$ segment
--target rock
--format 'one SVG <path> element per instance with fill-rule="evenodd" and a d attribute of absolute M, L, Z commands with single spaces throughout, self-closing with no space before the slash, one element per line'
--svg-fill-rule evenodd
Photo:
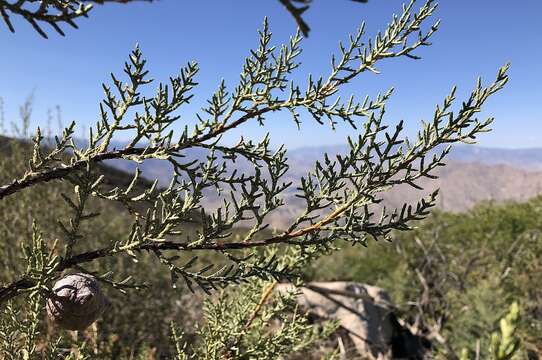
<path fill-rule="evenodd" d="M 92 275 L 81 273 L 66 276 L 56 282 L 53 288 L 53 294 L 47 301 L 46 307 L 49 317 L 57 324 L 61 327 L 70 330 L 84 330 L 99 318 L 106 306 L 106 299 L 100 289 L 98 281 Z"/>
<path fill-rule="evenodd" d="M 357 353 L 364 358 L 375 360 L 383 360 L 400 358 L 393 352 L 399 349 L 410 348 L 409 353 L 405 355 L 402 350 L 401 358 L 416 359 L 423 358 L 424 349 L 421 343 L 412 337 L 405 337 L 405 329 L 400 328 L 394 313 L 394 309 L 389 296 L 383 289 L 373 286 L 352 282 L 339 282 L 317 282 L 309 283 L 299 289 L 298 302 L 310 315 L 325 319 L 338 320 L 340 325 L 346 332 Z M 278 290 L 283 291 L 297 290 L 291 284 L 281 284 Z M 408 338 L 409 344 L 402 343 Z M 412 346 L 413 338 L 416 345 Z"/>

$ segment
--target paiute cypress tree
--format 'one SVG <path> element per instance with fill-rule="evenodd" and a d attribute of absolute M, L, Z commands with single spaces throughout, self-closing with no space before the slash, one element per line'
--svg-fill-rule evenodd
<path fill-rule="evenodd" d="M 364 24 L 341 45 L 325 76 L 308 75 L 304 84 L 291 80 L 291 73 L 299 71 L 302 37 L 300 30 L 285 45 L 274 46 L 267 19 L 259 33 L 258 46 L 245 58 L 238 83 L 231 86 L 222 81 L 203 109 L 195 115 L 196 124 L 174 132 L 173 127 L 185 123 L 178 110 L 190 102 L 197 87 L 198 64 L 191 61 L 165 83 L 159 83 L 153 96 L 144 95 L 152 83 L 142 51 L 136 46 L 125 63 L 123 78 L 112 74 L 110 84 L 103 84 L 104 98 L 100 103 L 100 119 L 89 130 L 86 146 L 74 140 L 75 123 L 70 123 L 49 147 L 39 127 L 32 141 L 32 150 L 27 169 L 0 187 L 0 202 L 38 189 L 45 183 L 65 189 L 57 199 L 70 209 L 67 218 L 58 219 L 56 237 L 42 231 L 51 225 L 35 221 L 31 237 L 18 244 L 8 244 L 12 251 L 20 245 L 24 266 L 1 286 L 0 350 L 5 358 L 76 357 L 92 356 L 85 341 L 67 351 L 65 335 L 56 342 L 42 337 L 46 301 L 58 295 L 52 285 L 68 273 L 85 273 L 102 283 L 137 298 L 139 289 L 148 285 L 131 276 L 121 278 L 111 259 L 130 257 L 136 262 L 150 256 L 169 273 L 172 287 L 185 286 L 208 293 L 244 283 L 235 296 L 223 291 L 217 302 L 209 302 L 205 309 L 207 323 L 199 329 L 200 341 L 192 347 L 183 345 L 182 337 L 173 324 L 177 358 L 274 358 L 287 352 L 310 347 L 321 335 L 311 335 L 306 318 L 297 311 L 291 298 L 271 294 L 275 283 L 284 279 L 295 281 L 308 263 L 335 250 L 338 239 L 361 247 L 370 239 L 387 239 L 392 231 L 409 230 L 415 221 L 425 218 L 435 204 L 437 191 L 418 201 L 392 210 L 380 207 L 381 194 L 402 183 L 417 188 L 416 181 L 422 177 L 434 178 L 434 170 L 443 164 L 452 143 L 473 143 L 479 134 L 489 131 L 493 118 L 480 120 L 476 117 L 487 99 L 506 85 L 508 65 L 498 70 L 495 80 L 484 86 L 479 79 L 469 96 L 456 106 L 455 86 L 435 110 L 431 121 L 423 122 L 415 139 L 403 137 L 403 121 L 391 128 L 384 123 L 385 107 L 393 90 L 375 96 L 342 98 L 339 93 L 346 84 L 354 84 L 363 73 L 378 73 L 378 66 L 383 60 L 405 57 L 417 60 L 416 49 L 430 45 L 429 41 L 438 28 L 439 21 L 431 22 L 437 5 L 430 0 L 415 9 L 413 0 L 375 37 L 367 40 Z M 349 150 L 333 157 L 326 154 L 296 185 L 284 179 L 288 169 L 286 147 L 272 148 L 269 135 L 256 142 L 243 133 L 243 126 L 254 121 L 263 127 L 273 113 L 286 112 L 296 124 L 313 120 L 332 129 L 339 121 L 352 128 L 347 140 Z M 100 171 L 101 164 L 109 159 L 139 163 L 152 159 L 171 164 L 171 183 L 162 189 L 156 182 L 141 189 L 142 173 L 137 169 L 128 185 L 108 186 L 109 172 Z M 102 242 L 94 241 L 86 226 L 104 215 L 89 207 L 95 199 L 122 206 L 131 217 L 131 224 L 121 230 L 121 235 Z M 266 218 L 279 208 L 287 207 L 282 194 L 296 186 L 296 195 L 305 202 L 305 209 L 279 232 L 270 230 Z M 71 24 L 72 17 L 86 14 L 86 2 L 42 1 L 44 8 L 69 6 L 61 20 Z M 214 189 L 222 204 L 215 209 L 205 209 L 201 202 Z M 285 324 L 276 332 L 264 328 L 267 322 L 279 316 Z M 205 160 L 186 158 L 189 149 L 206 151 Z M 131 139 L 119 149 L 111 143 L 119 134 Z M 234 146 L 224 141 L 223 135 L 237 133 L 239 140 Z M 251 172 L 236 171 L 239 160 L 251 164 Z M 8 2 L 1 0 L 0 12 L 5 16 Z M 25 18 L 42 34 L 34 19 Z M 186 224 L 198 222 L 196 231 Z M 218 324 L 220 318 L 229 320 L 227 324 Z M 69 8 L 79 2 L 80 10 Z"/>

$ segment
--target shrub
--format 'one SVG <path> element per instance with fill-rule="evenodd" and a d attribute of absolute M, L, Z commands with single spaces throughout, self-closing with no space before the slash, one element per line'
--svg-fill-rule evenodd
<path fill-rule="evenodd" d="M 24 247 L 23 262 L 16 265 L 0 290 L 0 302 L 6 304 L 2 315 L 0 351 L 8 358 L 108 356 L 91 335 L 71 340 L 61 333 L 58 340 L 44 338 L 42 317 L 45 299 L 55 296 L 51 285 L 68 272 L 88 273 L 99 281 L 128 294 L 125 304 L 135 306 L 143 278 L 131 277 L 131 269 L 149 269 L 153 275 L 158 264 L 169 272 L 171 286 L 211 292 L 244 282 L 242 296 L 231 301 L 227 292 L 205 310 L 206 324 L 199 333 L 203 339 L 191 348 L 180 345 L 180 335 L 175 331 L 179 359 L 193 356 L 269 358 L 291 348 L 305 348 L 319 337 L 306 335 L 307 321 L 295 312 L 291 319 L 284 315 L 292 301 L 281 299 L 266 303 L 267 283 L 287 279 L 294 282 L 310 262 L 333 250 L 338 241 L 365 246 L 369 238 L 388 238 L 393 231 L 410 230 L 412 222 L 425 218 L 435 203 L 436 192 L 414 204 L 391 210 L 379 208 L 380 194 L 401 183 L 416 187 L 417 179 L 433 176 L 434 169 L 442 165 L 450 146 L 433 156 L 428 156 L 436 147 L 460 142 L 473 143 L 479 133 L 489 131 L 493 118 L 480 121 L 475 117 L 487 99 L 506 85 L 508 65 L 499 70 L 495 80 L 485 87 L 479 80 L 468 98 L 455 109 L 455 87 L 436 109 L 432 120 L 423 124 L 414 142 L 402 136 L 403 122 L 390 129 L 384 122 L 385 106 L 393 91 L 372 98 L 341 100 L 340 90 L 366 72 L 378 73 L 377 64 L 386 59 L 405 57 L 417 59 L 415 49 L 428 45 L 440 22 L 427 25 L 437 6 L 429 0 L 415 12 L 412 1 L 385 29 L 366 44 L 363 24 L 340 48 L 339 56 L 333 56 L 328 76 L 308 76 L 305 85 L 289 79 L 298 68 L 302 37 L 298 31 L 285 46 L 273 47 L 267 19 L 259 33 L 259 44 L 245 60 L 238 84 L 229 89 L 223 81 L 199 114 L 197 124 L 176 134 L 171 125 L 183 121 L 177 111 L 191 100 L 199 67 L 191 61 L 166 84 L 159 84 L 154 96 L 144 94 L 152 81 L 140 48 L 133 50 L 124 66 L 125 80 L 112 74 L 112 86 L 103 85 L 105 96 L 100 105 L 101 118 L 89 131 L 87 146 L 78 145 L 73 136 L 76 123 L 69 124 L 49 148 L 39 127 L 34 137 L 27 168 L 0 188 L 0 204 L 9 204 L 9 214 L 17 214 L 30 203 L 17 200 L 47 186 L 58 190 L 43 193 L 56 211 L 23 219 L 26 234 L 5 240 L 6 253 L 21 257 L 15 248 Z M 263 125 L 278 111 L 287 111 L 298 126 L 307 117 L 332 128 L 341 120 L 356 133 L 347 139 L 349 150 L 333 159 L 328 155 L 298 182 L 298 195 L 306 204 L 304 212 L 281 230 L 269 232 L 266 216 L 285 205 L 281 196 L 292 184 L 283 180 L 288 168 L 286 148 L 272 149 L 268 135 L 256 143 L 240 133 L 237 145 L 229 145 L 222 140 L 224 134 L 234 133 L 251 121 Z M 111 173 L 100 166 L 106 160 L 121 160 L 139 163 L 151 159 L 169 162 L 173 168 L 171 185 L 161 189 L 155 184 L 141 187 L 141 172 L 137 170 L 128 184 L 107 186 Z M 99 210 L 110 209 L 112 203 L 127 210 L 119 225 L 111 225 Z M 217 190 L 222 205 L 215 209 L 204 209 L 200 203 L 210 190 Z M 185 158 L 188 149 L 203 149 L 208 153 L 204 161 Z M 274 316 L 284 320 L 279 330 L 261 328 Z M 124 147 L 112 147 L 112 140 L 121 133 L 131 137 Z M 253 166 L 250 172 L 239 173 L 234 167 L 241 158 Z M 142 344 L 136 352 L 142 356 L 149 353 L 156 344 Z M 147 293 L 151 301 L 162 294 L 161 289 Z M 219 315 L 230 320 L 227 325 L 216 325 Z M 118 314 L 104 315 L 112 323 Z M 163 285 L 161 276 L 153 285 Z M 125 258 L 136 262 L 128 267 Z M 111 325 L 105 321 L 101 325 L 106 329 Z"/>

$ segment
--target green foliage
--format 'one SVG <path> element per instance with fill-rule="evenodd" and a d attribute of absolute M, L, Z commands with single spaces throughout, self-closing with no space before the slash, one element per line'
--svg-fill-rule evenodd
<path fill-rule="evenodd" d="M 424 32 L 421 28 L 436 8 L 429 0 L 414 16 L 411 4 L 403 9 L 403 14 L 395 17 L 383 34 L 378 34 L 373 42 L 363 46 L 364 26 L 351 38 L 348 46 L 341 45 L 341 55 L 332 61 L 331 75 L 315 80 L 309 75 L 305 92 L 286 77 L 298 67 L 301 37 L 299 33 L 278 51 L 270 44 L 271 36 L 266 21 L 260 35 L 260 44 L 245 61 L 239 83 L 231 94 L 221 84 L 191 132 L 187 126 L 177 138 L 170 126 L 181 118 L 174 112 L 190 101 L 198 66 L 190 62 L 166 85 L 159 84 L 156 96 L 146 98 L 141 91 L 151 82 L 140 50 L 135 48 L 125 66 L 126 84 L 112 75 L 113 89 L 104 85 L 105 98 L 101 104 L 101 119 L 89 132 L 88 147 L 78 147 L 73 140 L 74 123 L 69 125 L 48 151 L 42 151 L 43 136 L 38 128 L 29 169 L 19 178 L 0 188 L 0 200 L 40 183 L 60 179 L 73 185 L 76 197 L 61 196 L 72 209 L 71 228 L 62 225 L 65 250 L 55 270 L 62 271 L 102 258 L 127 254 L 137 259 L 138 253 L 149 251 L 169 268 L 174 283 L 178 278 L 208 291 L 254 277 L 262 279 L 288 277 L 288 270 L 277 266 L 275 259 L 262 258 L 254 249 L 279 244 L 288 244 L 305 248 L 328 249 L 338 238 L 356 244 L 364 244 L 367 237 L 386 237 L 393 229 L 406 230 L 410 221 L 423 218 L 434 204 L 436 192 L 412 207 L 406 204 L 401 208 L 375 215 L 373 206 L 379 202 L 378 194 L 393 186 L 407 184 L 416 187 L 416 179 L 431 176 L 434 169 L 442 165 L 449 148 L 427 161 L 426 155 L 439 145 L 456 142 L 471 142 L 478 133 L 489 130 L 492 119 L 481 122 L 474 117 L 488 97 L 507 83 L 506 67 L 499 70 L 496 81 L 485 88 L 480 82 L 455 114 L 451 108 L 455 98 L 455 89 L 435 111 L 433 121 L 424 125 L 415 142 L 400 138 L 403 127 L 400 122 L 391 133 L 383 123 L 384 106 L 391 93 L 358 103 L 352 98 L 343 104 L 338 96 L 330 103 L 326 103 L 341 87 L 366 71 L 376 72 L 375 64 L 383 59 L 403 56 L 416 57 L 411 53 L 418 47 L 428 45 L 428 40 L 437 28 L 437 23 Z M 267 114 L 288 109 L 296 123 L 300 122 L 299 112 L 303 108 L 318 122 L 328 119 L 333 128 L 337 117 L 356 130 L 360 125 L 363 129 L 356 138 L 349 138 L 350 151 L 332 160 L 327 156 L 301 182 L 298 196 L 305 200 L 307 209 L 282 232 L 259 241 L 254 238 L 268 227 L 264 221 L 271 212 L 284 205 L 281 194 L 292 185 L 281 180 L 288 168 L 285 149 L 271 150 L 267 136 L 257 144 L 243 139 L 235 146 L 220 144 L 223 134 L 234 130 L 250 120 L 263 124 Z M 130 232 L 122 238 L 111 239 L 106 246 L 86 251 L 76 248 L 81 237 L 78 231 L 81 222 L 90 220 L 98 214 L 84 209 L 88 196 L 122 203 L 134 217 Z M 100 162 L 112 159 L 140 162 L 149 159 L 168 161 L 174 168 L 174 178 L 167 188 L 157 189 L 155 185 L 141 192 L 133 190 L 141 175 L 137 170 L 129 186 L 104 189 L 105 176 L 93 170 Z M 204 190 L 216 188 L 223 206 L 204 214 L 202 228 L 194 235 L 185 233 L 185 225 L 200 211 Z M 215 270 L 210 267 L 197 267 L 197 257 L 182 261 L 182 257 L 166 254 L 172 252 L 215 252 L 224 254 L 224 266 Z M 185 160 L 184 153 L 189 148 L 208 149 L 207 163 Z M 237 158 L 244 158 L 254 165 L 253 174 L 239 174 L 231 168 Z M 235 225 L 252 223 L 242 241 L 226 241 Z M 111 138 L 120 133 L 132 134 L 132 138 L 123 149 L 110 149 Z M 147 204 L 146 212 L 133 211 L 136 204 Z M 367 118 L 365 124 L 357 124 L 358 118 Z M 134 113 L 132 122 L 125 118 Z"/>
<path fill-rule="evenodd" d="M 516 301 L 520 304 L 523 315 L 514 322 L 514 339 L 523 339 L 516 358 L 526 358 L 525 352 L 542 348 L 539 335 L 542 329 L 542 319 L 540 315 L 541 281 L 540 276 L 542 250 L 540 218 L 542 209 L 542 198 L 536 198 L 524 203 L 510 203 L 499 205 L 489 203 L 478 206 L 464 215 L 437 212 L 419 224 L 418 228 L 408 233 L 395 233 L 393 243 L 371 243 L 366 251 L 361 252 L 354 248 L 345 247 L 339 252 L 318 260 L 307 273 L 308 279 L 329 280 L 337 278 L 379 285 L 388 290 L 401 311 L 402 317 L 420 333 L 427 335 L 439 333 L 447 344 L 436 342 L 434 346 L 449 357 L 463 348 L 469 357 L 478 351 L 483 358 L 490 358 L 491 333 L 499 330 L 503 311 Z"/>
<path fill-rule="evenodd" d="M 35 5 L 36 1 L 14 1 L 2 0 L 0 3 L 0 14 L 8 28 L 13 33 L 15 30 L 10 19 L 10 14 L 14 14 L 20 16 L 24 19 L 43 37 L 47 38 L 46 34 L 40 26 L 39 22 L 46 23 L 54 28 L 59 34 L 64 35 L 64 33 L 58 24 L 62 23 L 66 23 L 77 29 L 77 26 L 74 21 L 78 18 L 87 16 L 92 6 L 89 2 L 85 2 L 76 0 L 39 0 L 37 8 Z"/>
<path fill-rule="evenodd" d="M 488 355 L 490 360 L 503 360 L 512 359 L 517 353 L 519 347 L 520 341 L 516 334 L 520 313 L 519 307 L 517 303 L 513 302 L 507 315 L 501 319 L 499 323 L 501 331 L 492 333 L 490 339 L 490 345 Z M 468 360 L 472 358 L 468 349 L 464 348 L 461 353 L 460 360 Z"/>
<path fill-rule="evenodd" d="M 243 286 L 237 292 L 224 292 L 215 300 L 206 300 L 205 305 L 205 325 L 197 331 L 202 343 L 196 348 L 190 349 L 192 354 L 188 357 L 186 345 L 180 346 L 180 337 L 174 332 L 174 338 L 177 344 L 178 359 L 272 359 L 309 349 L 318 341 L 326 338 L 335 331 L 336 325 L 330 323 L 322 329 L 312 326 L 298 308 L 295 299 L 296 293 L 281 294 L 273 291 L 277 282 L 270 282 L 257 281 Z"/>
<path fill-rule="evenodd" d="M 9 15 L 19 16 L 25 20 L 44 38 L 48 38 L 47 32 L 43 30 L 42 25 L 46 24 L 50 26 L 59 34 L 65 36 L 64 32 L 60 26 L 62 24 L 67 24 L 74 28 L 78 28 L 75 21 L 82 17 L 88 17 L 91 10 L 94 4 L 119 3 L 128 3 L 138 1 L 138 0 L 17 0 L 0 0 L 0 15 L 8 28 L 12 32 L 16 32 Z M 278 0 L 293 17 L 304 36 L 308 36 L 310 29 L 308 25 L 303 19 L 302 14 L 310 7 L 311 0 Z M 301 3 L 302 7 L 296 7 L 293 3 Z M 358 2 L 367 2 L 367 0 L 351 0 Z M 154 0 L 139 0 L 142 1 L 152 2 Z"/>
<path fill-rule="evenodd" d="M 50 359 L 56 359 L 59 351 L 64 354 L 72 347 L 74 354 L 83 350 L 77 348 L 84 346 L 87 352 L 92 349 L 92 358 L 96 358 L 95 350 L 105 358 L 125 358 L 132 352 L 142 352 L 147 343 L 162 344 L 158 352 L 164 353 L 168 352 L 169 331 L 167 320 L 174 320 L 189 328 L 193 328 L 193 323 L 198 317 L 197 308 L 198 296 L 187 296 L 184 288 L 172 293 L 169 275 L 160 270 L 159 265 L 151 256 L 142 254 L 137 264 L 127 257 L 107 258 L 77 271 L 92 272 L 102 280 L 105 292 L 110 301 L 109 310 L 98 324 L 99 336 L 88 334 L 90 339 L 79 338 L 80 342 L 72 342 L 71 337 L 59 331 L 44 321 L 44 306 L 39 308 L 39 344 L 49 344 Z M 60 183 L 38 185 L 32 192 L 21 192 L 0 202 L 0 227 L 3 241 L 0 245 L 0 261 L 3 267 L 1 282 L 6 285 L 14 276 L 26 273 L 27 263 L 22 257 L 22 248 L 41 248 L 31 245 L 33 222 L 40 224 L 42 244 L 51 249 L 54 242 L 45 239 L 64 239 L 64 233 L 58 224 L 58 219 L 69 217 L 73 210 L 62 198 L 61 193 L 70 193 L 70 187 Z M 130 225 L 127 213 L 115 203 L 92 199 L 85 207 L 93 212 L 100 212 L 108 215 L 95 217 L 81 224 L 80 232 L 85 239 L 92 239 L 92 243 L 84 245 L 106 244 L 111 238 L 121 237 Z M 0 163 L 2 180 L 7 181 L 25 168 L 25 156 L 31 157 L 31 147 L 23 142 L 5 140 L 0 145 L 5 153 Z M 15 336 L 14 328 L 21 332 L 28 326 L 16 325 L 27 323 L 32 316 L 27 297 L 31 290 L 24 290 L 10 307 L 17 310 L 17 323 L 7 314 L 1 315 L 5 325 L 12 325 L 5 333 L 10 336 L 0 347 L 7 346 L 21 350 L 24 346 L 20 342 L 26 335 Z M 154 284 L 152 288 L 144 288 L 132 294 L 122 294 L 114 285 L 129 276 L 136 277 L 141 284 Z M 115 269 L 115 275 L 121 280 L 110 282 L 111 278 L 106 276 L 107 269 Z M 115 173 L 110 169 L 102 169 L 111 176 Z M 56 340 L 60 335 L 63 339 L 57 345 Z M 123 286 L 119 289 L 126 292 L 130 289 Z M 19 352 L 13 359 L 22 358 Z M 28 254 L 40 254 L 37 250 Z"/>
<path fill-rule="evenodd" d="M 124 67 L 124 79 L 111 75 L 112 86 L 103 85 L 105 97 L 100 104 L 100 119 L 89 131 L 86 147 L 74 140 L 75 122 L 67 126 L 60 136 L 49 142 L 38 127 L 30 146 L 24 142 L 11 148 L 17 165 L 8 171 L 0 186 L 1 228 L 6 240 L 2 244 L 10 270 L 1 276 L 0 304 L 11 304 L 4 317 L 22 316 L 13 351 L 7 337 L 1 344 L 7 353 L 35 359 L 52 351 L 53 356 L 68 358 L 121 357 L 133 352 L 141 356 L 155 350 L 161 356 L 170 354 L 172 349 L 157 349 L 170 322 L 182 318 L 174 297 L 165 295 L 168 287 L 221 293 L 217 301 L 208 300 L 205 310 L 205 325 L 197 333 L 199 340 L 193 348 L 183 346 L 179 332 L 173 334 L 179 358 L 271 358 L 305 349 L 321 338 L 294 306 L 294 295 L 284 296 L 273 294 L 266 284 L 286 279 L 294 281 L 309 262 L 333 251 L 338 244 L 367 245 L 368 238 L 389 239 L 394 231 L 410 230 L 413 222 L 424 219 L 435 204 L 436 191 L 416 203 L 391 210 L 379 208 L 382 193 L 401 184 L 418 188 L 419 178 L 434 178 L 434 170 L 442 165 L 450 147 L 431 157 L 437 147 L 459 142 L 473 143 L 478 134 L 489 131 L 493 118 L 481 121 L 475 117 L 487 99 L 507 84 L 507 65 L 499 70 L 495 80 L 485 87 L 479 80 L 467 99 L 455 108 L 455 87 L 435 110 L 432 121 L 425 123 L 413 141 L 402 136 L 403 122 L 390 129 L 384 122 L 385 106 L 393 91 L 360 101 L 352 96 L 345 101 L 339 95 L 342 88 L 366 72 L 378 73 L 377 66 L 384 59 L 405 57 L 417 59 L 416 48 L 427 46 L 439 23 L 428 24 L 437 6 L 430 0 L 415 11 L 412 1 L 399 16 L 394 16 L 385 31 L 366 42 L 364 25 L 341 46 L 326 76 L 307 76 L 305 84 L 293 82 L 289 76 L 298 69 L 302 38 L 299 32 L 285 45 L 274 47 L 267 20 L 259 34 L 259 44 L 246 58 L 237 84 L 229 88 L 223 81 L 200 113 L 195 114 L 198 123 L 177 133 L 172 128 L 183 121 L 178 110 L 191 101 L 199 67 L 191 61 L 165 84 L 159 84 L 154 95 L 146 94 L 152 81 L 140 48 L 134 49 Z M 306 116 L 323 125 L 328 122 L 332 130 L 339 120 L 352 129 L 348 151 L 332 159 L 328 154 L 298 183 L 297 196 L 307 204 L 298 217 L 279 231 L 269 231 L 267 219 L 272 212 L 285 205 L 282 194 L 294 185 L 284 179 L 288 168 L 286 148 L 271 149 L 269 135 L 257 143 L 240 133 L 237 145 L 225 143 L 223 135 L 237 132 L 249 121 L 264 126 L 272 113 L 287 111 L 298 126 Z M 51 295 L 51 284 L 65 273 L 80 271 L 93 274 L 108 290 L 115 313 L 106 313 L 96 332 L 69 341 L 61 331 L 61 341 L 50 347 L 50 335 L 59 332 L 41 319 L 42 300 Z M 128 183 L 115 181 L 114 172 L 102 165 L 107 159 L 139 163 L 151 159 L 167 162 L 172 166 L 172 182 L 164 189 L 144 180 L 138 169 Z M 221 205 L 214 209 L 205 209 L 201 202 L 214 189 Z M 205 160 L 187 158 L 189 148 L 207 151 Z M 252 164 L 252 171 L 241 173 L 235 170 L 237 160 Z M 112 140 L 121 134 L 130 138 L 125 146 L 113 147 Z M 19 261 L 21 254 L 15 249 L 25 243 L 26 262 Z M 224 291 L 227 286 L 244 283 L 235 293 Z M 128 319 L 139 322 L 140 328 L 121 318 L 125 314 Z M 5 14 L 5 1 L 0 0 L 0 8 Z M 149 334 L 149 327 L 157 326 L 155 334 Z M 1 334 L 10 334 L 9 323 Z M 47 343 L 38 350 L 36 342 Z M 278 328 L 269 328 L 276 319 Z"/>
<path fill-rule="evenodd" d="M 497 360 L 504 360 L 511 359 L 517 350 L 519 346 L 520 341 L 516 334 L 516 331 L 518 324 L 520 313 L 519 315 L 520 310 L 518 305 L 515 301 L 510 307 L 509 313 L 505 317 L 500 320 L 500 332 L 493 333 L 491 337 L 490 354 Z"/>

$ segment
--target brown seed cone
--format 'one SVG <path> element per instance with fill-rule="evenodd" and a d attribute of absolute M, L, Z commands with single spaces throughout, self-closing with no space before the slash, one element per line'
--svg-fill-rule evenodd
<path fill-rule="evenodd" d="M 101 291 L 97 280 L 93 276 L 82 273 L 78 273 L 65 276 L 56 282 L 53 288 L 53 294 L 48 300 L 46 306 L 49 317 L 57 324 L 61 327 L 70 330 L 83 330 L 95 322 L 104 310 L 106 305 L 106 299 Z"/>

